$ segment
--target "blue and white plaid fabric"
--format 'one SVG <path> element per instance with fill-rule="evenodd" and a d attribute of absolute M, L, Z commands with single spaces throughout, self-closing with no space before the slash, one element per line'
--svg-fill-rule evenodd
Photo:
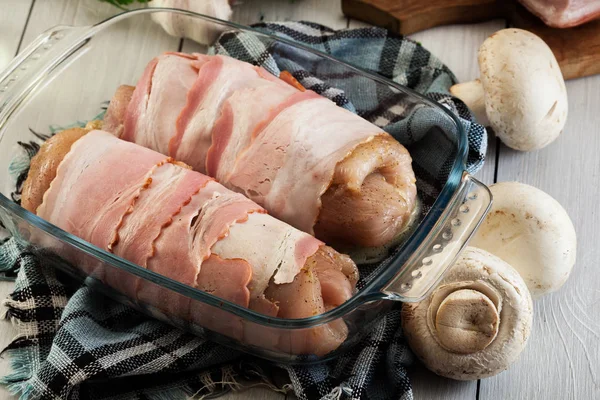
<path fill-rule="evenodd" d="M 18 323 L 19 335 L 4 352 L 11 357 L 14 371 L 1 381 L 24 399 L 170 399 L 205 396 L 218 392 L 224 387 L 237 388 L 240 379 L 263 382 L 276 389 L 271 374 L 281 368 L 289 375 L 291 386 L 299 399 L 412 399 L 412 393 L 405 367 L 412 362 L 412 356 L 402 336 L 398 307 L 384 316 L 355 348 L 336 360 L 309 367 L 275 366 L 182 332 L 91 291 L 88 287 L 74 286 L 67 276 L 61 276 L 50 266 L 49 257 L 29 252 L 12 238 L 0 243 L 0 269 L 8 275 L 18 273 L 15 290 L 5 302 L 8 309 L 6 316 Z M 306 87 L 316 91 L 384 128 L 410 149 L 419 181 L 419 192 L 426 208 L 437 195 L 448 174 L 448 162 L 453 156 L 448 138 L 430 135 L 440 133 L 436 128 L 450 129 L 447 118 L 438 118 L 407 101 L 403 95 L 383 86 L 376 86 L 347 71 L 320 70 L 323 66 L 295 53 L 288 48 L 250 39 L 240 33 L 225 33 L 212 51 L 262 65 L 273 73 L 288 70 Z M 469 170 L 473 172 L 482 166 L 488 138 L 484 128 L 474 123 L 468 109 L 459 101 L 449 96 L 447 89 L 456 81 L 449 69 L 416 42 L 378 28 L 366 28 L 335 31 L 311 22 L 258 24 L 257 28 L 310 46 L 365 69 L 382 75 L 422 93 L 441 103 L 457 114 L 469 136 Z M 16 172 L 17 187 L 12 198 L 19 202 L 19 190 L 27 171 L 28 161 L 39 149 L 39 144 L 22 143 L 24 168 Z M 436 150 L 421 144 L 428 140 L 436 140 Z M 38 142 L 46 137 L 38 135 Z"/>

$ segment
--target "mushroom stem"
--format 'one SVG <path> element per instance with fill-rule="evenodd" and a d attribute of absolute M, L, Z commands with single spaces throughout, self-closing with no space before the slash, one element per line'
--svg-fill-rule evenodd
<path fill-rule="evenodd" d="M 477 79 L 472 81 L 453 85 L 450 89 L 450 93 L 464 102 L 472 112 L 479 123 L 484 126 L 489 126 L 490 123 L 487 116 L 486 112 L 484 96 L 484 89 L 481 80 Z"/>
<path fill-rule="evenodd" d="M 494 340 L 498 332 L 499 316 L 496 306 L 486 295 L 476 290 L 468 289 L 462 289 L 451 293 L 443 300 L 436 312 L 435 321 L 437 332 L 437 337 L 441 345 L 448 350 L 456 353 L 465 354 L 473 353 L 484 349 Z"/>

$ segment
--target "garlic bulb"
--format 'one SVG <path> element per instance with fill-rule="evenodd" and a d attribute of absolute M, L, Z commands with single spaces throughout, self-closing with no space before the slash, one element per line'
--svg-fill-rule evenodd
<path fill-rule="evenodd" d="M 168 12 L 152 14 L 152 19 L 163 27 L 166 32 L 172 36 L 188 38 L 205 45 L 211 45 L 218 37 L 224 27 L 215 23 L 175 13 Z M 175 8 L 186 10 L 224 20 L 229 20 L 231 16 L 232 11 L 229 0 L 153 0 L 150 4 L 152 7 Z"/>

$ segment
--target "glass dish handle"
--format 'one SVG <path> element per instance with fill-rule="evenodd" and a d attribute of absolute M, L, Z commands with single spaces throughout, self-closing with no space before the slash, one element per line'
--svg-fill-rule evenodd
<path fill-rule="evenodd" d="M 447 208 L 431 231 L 429 235 L 407 261 L 401 269 L 382 290 L 392 300 L 407 302 L 419 301 L 424 297 L 435 287 L 466 245 L 490 209 L 492 201 L 492 196 L 487 186 L 477 180 L 465 172 L 463 175 L 459 189 L 450 201 Z"/>
<path fill-rule="evenodd" d="M 18 99 L 22 98 L 22 94 L 30 92 L 45 76 L 55 69 L 58 64 L 86 43 L 85 36 L 90 27 L 79 27 L 57 26 L 41 34 L 15 57 L 0 74 L 0 129 L 2 124 L 17 105 Z"/>

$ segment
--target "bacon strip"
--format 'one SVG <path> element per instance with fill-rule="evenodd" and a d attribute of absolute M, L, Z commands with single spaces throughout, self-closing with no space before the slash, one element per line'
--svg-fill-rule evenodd
<path fill-rule="evenodd" d="M 117 140 L 110 134 L 94 131 L 85 135 L 86 140 L 81 139 L 76 142 L 58 167 L 56 176 L 45 195 L 42 203 L 36 212 L 39 216 L 50 221 L 59 227 L 79 237 L 93 238 L 94 244 L 106 250 L 110 249 L 117 235 L 117 229 L 127 211 L 149 178 L 149 171 L 167 160 L 167 157 L 150 150 L 133 145 L 123 147 L 122 142 Z M 104 179 L 106 168 L 118 172 L 108 180 Z"/>
<path fill-rule="evenodd" d="M 178 166 L 171 163 L 166 163 L 152 172 L 150 184 L 141 192 L 134 205 L 131 212 L 124 217 L 124 221 L 118 231 L 119 241 L 113 247 L 112 251 L 123 258 L 127 259 L 140 266 L 147 268 L 148 260 L 155 255 L 155 242 L 163 230 L 181 210 L 183 205 L 208 182 L 209 178 Z M 138 289 L 141 279 L 128 275 L 113 284 L 132 292 L 135 296 L 139 296 Z M 161 273 L 172 278 L 177 278 L 178 274 Z M 173 270 L 179 270 L 175 264 Z"/>
<path fill-rule="evenodd" d="M 223 104 L 221 115 L 212 132 L 212 145 L 207 154 L 207 174 L 214 176 L 221 181 L 228 182 L 235 165 L 237 159 L 241 153 L 249 147 L 252 141 L 264 126 L 268 124 L 281 109 L 302 99 L 292 87 L 282 85 L 276 82 L 266 80 L 255 86 L 235 91 Z M 260 103 L 255 99 L 261 99 Z"/>
<path fill-rule="evenodd" d="M 154 72 L 159 61 L 159 58 L 154 58 L 146 67 L 143 74 L 137 83 L 136 88 L 128 105 L 123 127 L 122 139 L 129 141 L 135 141 L 136 136 L 138 120 L 143 117 L 143 113 L 147 106 L 151 91 L 151 85 Z"/>
<path fill-rule="evenodd" d="M 188 160 L 190 165 L 197 171 L 206 172 L 206 158 L 208 150 L 212 143 L 212 131 L 220 115 L 220 110 L 223 103 L 234 91 L 263 81 L 258 74 L 257 68 L 245 63 L 224 56 L 213 56 L 211 60 L 203 65 L 196 81 L 188 90 L 188 101 L 181 113 L 180 117 L 177 122 L 176 135 L 172 140 L 169 148 L 170 154 L 181 160 Z"/>

